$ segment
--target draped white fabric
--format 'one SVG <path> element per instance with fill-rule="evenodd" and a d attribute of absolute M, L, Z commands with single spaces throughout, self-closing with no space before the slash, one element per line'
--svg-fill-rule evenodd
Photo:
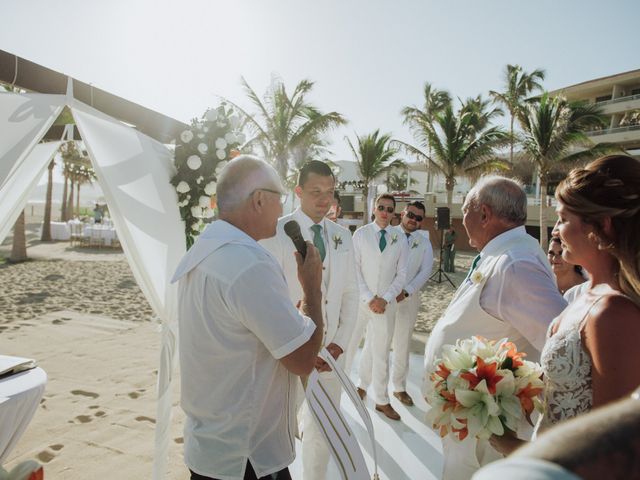
<path fill-rule="evenodd" d="M 179 213 L 176 192 L 169 182 L 174 172 L 171 153 L 165 146 L 141 133 L 79 102 L 75 102 L 71 110 L 92 162 L 97 178 L 106 198 L 118 236 L 138 284 L 163 324 L 162 341 L 158 382 L 158 399 L 156 425 L 156 448 L 153 478 L 163 478 L 166 468 L 171 412 L 170 389 L 175 360 L 177 325 L 177 286 L 168 283 L 185 251 L 184 226 Z"/>
<path fill-rule="evenodd" d="M 70 108 L 90 157 L 100 185 L 107 200 L 117 233 L 137 283 L 162 323 L 162 343 L 158 376 L 158 396 L 153 479 L 160 479 L 165 477 L 171 415 L 171 388 L 177 344 L 177 287 L 168 282 L 185 252 L 184 225 L 180 217 L 175 190 L 169 182 L 174 172 L 171 152 L 159 142 L 74 99 L 71 92 L 67 96 L 59 95 L 0 93 L 0 242 L 8 232 L 61 142 L 37 145 L 66 104 Z"/>
<path fill-rule="evenodd" d="M 30 192 L 34 189 L 62 142 L 50 142 L 36 145 L 32 150 L 30 154 L 24 158 L 20 165 L 13 169 L 0 189 L 0 243 L 2 243 L 13 226 L 21 211 L 25 208 Z"/>

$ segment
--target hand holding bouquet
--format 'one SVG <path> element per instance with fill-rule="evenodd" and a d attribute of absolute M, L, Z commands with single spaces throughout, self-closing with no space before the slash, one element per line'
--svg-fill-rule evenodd
<path fill-rule="evenodd" d="M 426 418 L 440 433 L 441 437 L 451 434 L 460 442 L 469 435 L 487 440 L 492 435 L 503 435 L 506 429 L 516 432 L 519 420 L 526 418 L 531 425 L 530 415 L 534 408 L 541 409 L 541 404 L 537 396 L 543 389 L 542 372 L 538 364 L 522 359 L 526 354 L 517 351 L 516 346 L 506 339 L 491 342 L 479 336 L 463 340 L 458 340 L 455 345 L 445 345 L 442 350 L 442 359 L 436 359 L 433 366 L 434 370 L 429 378 L 430 384 L 427 399 L 431 406 Z"/>

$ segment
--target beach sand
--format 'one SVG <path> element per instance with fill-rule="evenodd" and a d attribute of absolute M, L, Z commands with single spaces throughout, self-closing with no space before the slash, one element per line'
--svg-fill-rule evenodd
<path fill-rule="evenodd" d="M 136 284 L 124 255 L 118 251 L 71 248 L 67 242 L 41 243 L 32 239 L 28 251 L 30 261 L 20 264 L 0 264 L 0 353 L 34 358 L 49 376 L 43 400 L 26 432 L 10 455 L 6 467 L 11 467 L 23 460 L 35 459 L 44 464 L 46 478 L 77 480 L 91 478 L 150 478 L 153 459 L 156 406 L 155 390 L 160 344 L 159 330 L 151 309 Z M 411 349 L 422 354 L 430 329 L 448 304 L 455 290 L 448 282 L 436 283 L 430 281 L 421 293 L 422 303 Z M 184 415 L 178 405 L 179 375 L 176 371 L 169 457 L 169 479 L 188 479 L 182 456 L 182 427 Z M 449 274 L 456 286 L 463 280 L 474 254 L 469 252 L 457 255 L 457 273 Z M 10 242 L 6 241 L 0 249 L 0 256 L 9 256 Z"/>

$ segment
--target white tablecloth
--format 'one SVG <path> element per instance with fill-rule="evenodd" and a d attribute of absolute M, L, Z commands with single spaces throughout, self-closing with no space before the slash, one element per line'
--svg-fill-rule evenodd
<path fill-rule="evenodd" d="M 36 368 L 0 379 L 0 465 L 4 463 L 26 429 L 37 409 L 44 393 L 47 376 L 44 370 Z"/>
<path fill-rule="evenodd" d="M 70 229 L 67 223 L 63 222 L 54 222 L 50 222 L 51 228 L 51 236 L 52 240 L 70 240 Z M 40 228 L 42 229 L 43 224 Z"/>
<path fill-rule="evenodd" d="M 105 245 L 111 245 L 113 240 L 117 239 L 117 234 L 115 228 L 98 224 L 92 225 L 85 226 L 84 231 L 84 236 L 90 238 L 101 238 Z"/>

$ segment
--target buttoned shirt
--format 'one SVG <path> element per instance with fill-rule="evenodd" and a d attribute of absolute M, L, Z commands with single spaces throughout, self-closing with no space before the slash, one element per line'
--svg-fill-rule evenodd
<path fill-rule="evenodd" d="M 552 319 L 561 313 L 567 304 L 558 290 L 554 275 L 545 259 L 538 257 L 530 251 L 515 249 L 506 251 L 498 261 L 493 274 L 487 281 L 480 298 L 480 305 L 489 314 L 514 326 L 536 349 L 541 350 L 545 342 L 547 328 Z M 476 268 L 481 268 L 483 258 L 500 250 L 501 246 L 519 236 L 527 235 L 525 227 L 520 225 L 497 236 L 485 245 L 480 254 L 480 260 Z"/>
<path fill-rule="evenodd" d="M 290 301 L 284 276 L 280 267 L 272 256 L 245 233 L 225 221 L 219 220 L 209 225 L 182 261 L 173 280 L 179 279 L 179 330 L 181 378 L 181 404 L 186 414 L 185 433 L 185 463 L 193 471 L 201 475 L 228 480 L 241 479 L 248 459 L 259 478 L 278 471 L 294 460 L 295 390 L 297 382 L 279 360 L 307 342 L 315 329 L 315 324 L 297 311 Z"/>

